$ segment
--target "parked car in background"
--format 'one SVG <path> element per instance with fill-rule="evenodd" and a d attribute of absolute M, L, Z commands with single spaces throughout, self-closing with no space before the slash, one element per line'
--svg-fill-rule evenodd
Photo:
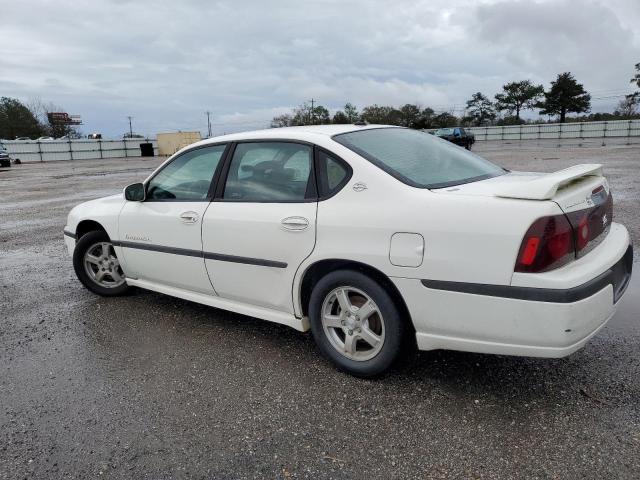
<path fill-rule="evenodd" d="M 470 150 L 474 142 L 475 144 L 475 135 L 469 131 L 462 127 L 454 127 L 452 128 L 441 128 L 435 131 L 435 135 L 446 140 Z"/>
<path fill-rule="evenodd" d="M 42 136 L 37 139 L 37 141 L 51 141 L 56 140 L 53 137 L 49 136 Z"/>
<path fill-rule="evenodd" d="M 102 134 L 100 133 L 92 133 L 87 136 L 88 139 L 102 139 Z"/>
<path fill-rule="evenodd" d="M 24 136 L 20 137 L 16 137 L 15 141 L 16 140 L 21 141 L 26 141 L 33 140 L 29 137 Z"/>
<path fill-rule="evenodd" d="M 92 292 L 105 296 L 122 295 L 135 286 L 283 324 L 305 332 L 310 328 L 320 351 L 340 368 L 362 377 L 383 373 L 410 343 L 422 350 L 449 349 L 475 352 L 540 357 L 565 357 L 585 345 L 613 315 L 630 279 L 633 255 L 627 228 L 613 221 L 613 198 L 600 164 L 579 165 L 549 174 L 510 172 L 470 152 L 420 131 L 392 126 L 325 125 L 273 129 L 215 137 L 187 146 L 172 156 L 143 182 L 130 185 L 120 194 L 83 203 L 70 210 L 63 235 L 78 279 Z"/>
<path fill-rule="evenodd" d="M 11 159 L 7 151 L 5 146 L 1 143 L 0 144 L 0 167 L 10 167 L 11 165 Z"/>

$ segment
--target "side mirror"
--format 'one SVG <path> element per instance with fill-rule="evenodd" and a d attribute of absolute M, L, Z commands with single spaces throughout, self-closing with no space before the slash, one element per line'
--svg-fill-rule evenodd
<path fill-rule="evenodd" d="M 124 189 L 124 195 L 126 200 L 131 201 L 137 201 L 139 202 L 144 201 L 146 196 L 145 187 L 143 183 L 135 183 L 128 186 Z"/>

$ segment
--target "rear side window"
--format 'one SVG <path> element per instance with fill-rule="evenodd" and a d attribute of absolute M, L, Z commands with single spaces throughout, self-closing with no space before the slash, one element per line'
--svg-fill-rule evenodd
<path fill-rule="evenodd" d="M 412 186 L 422 188 L 441 188 L 491 178 L 506 173 L 502 168 L 462 148 L 424 132 L 403 128 L 375 128 L 335 135 L 333 139 L 362 156 L 401 181 Z"/>
<path fill-rule="evenodd" d="M 351 174 L 351 170 L 343 161 L 336 158 L 323 150 L 318 150 L 318 184 L 320 192 L 320 197 L 329 197 L 341 189 L 348 180 Z"/>
<path fill-rule="evenodd" d="M 250 202 L 261 202 L 304 201 L 311 183 L 312 157 L 312 148 L 307 145 L 285 142 L 251 142 L 237 144 L 230 165 L 223 196 L 226 200 Z"/>
<path fill-rule="evenodd" d="M 201 148 L 189 151 L 176 158 L 151 179 L 147 186 L 147 200 L 164 201 L 201 201 L 207 199 L 213 177 L 227 145 L 216 145 L 209 147 Z"/>

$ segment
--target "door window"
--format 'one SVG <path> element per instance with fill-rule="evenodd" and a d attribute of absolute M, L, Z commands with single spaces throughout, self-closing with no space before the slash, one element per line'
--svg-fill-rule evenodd
<path fill-rule="evenodd" d="M 198 201 L 207 200 L 212 179 L 223 155 L 226 145 L 217 145 L 209 147 L 196 149 L 185 153 L 174 160 L 148 182 L 146 198 L 153 201 Z"/>
<path fill-rule="evenodd" d="M 312 148 L 302 144 L 283 142 L 251 142 L 239 143 L 236 147 L 229 169 L 223 199 L 248 202 L 266 202 L 299 201 L 309 198 L 312 185 L 311 173 L 312 169 Z"/>

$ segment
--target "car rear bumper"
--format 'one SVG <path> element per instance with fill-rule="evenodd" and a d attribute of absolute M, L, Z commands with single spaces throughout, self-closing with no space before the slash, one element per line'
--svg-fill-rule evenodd
<path fill-rule="evenodd" d="M 405 300 L 415 326 L 418 346 L 422 350 L 447 349 L 485 353 L 543 357 L 561 357 L 571 354 L 583 346 L 602 328 L 615 312 L 618 301 L 624 293 L 631 275 L 633 252 L 625 229 L 626 244 L 623 253 L 604 265 L 599 265 L 599 273 L 583 284 L 562 289 L 552 288 L 466 284 L 454 282 L 438 282 L 401 278 L 392 278 Z"/>

